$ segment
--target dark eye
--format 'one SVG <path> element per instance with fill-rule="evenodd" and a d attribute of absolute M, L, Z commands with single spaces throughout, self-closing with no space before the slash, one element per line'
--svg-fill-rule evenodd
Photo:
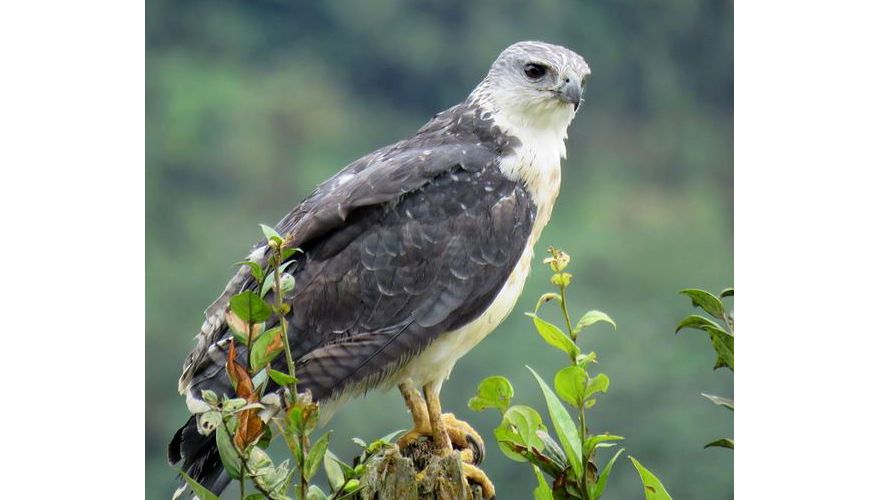
<path fill-rule="evenodd" d="M 527 63 L 524 68 L 524 73 L 528 78 L 533 79 L 538 79 L 544 76 L 547 71 L 547 67 L 539 64 L 531 63 Z"/>

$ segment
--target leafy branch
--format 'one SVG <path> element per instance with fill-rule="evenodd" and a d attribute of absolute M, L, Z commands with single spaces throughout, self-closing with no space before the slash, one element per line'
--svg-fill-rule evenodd
<path fill-rule="evenodd" d="M 226 319 L 231 335 L 225 343 L 227 351 L 226 372 L 234 393 L 219 395 L 207 389 L 201 395 L 208 409 L 197 416 L 198 432 L 207 436 L 214 433 L 222 464 L 231 477 L 239 482 L 239 495 L 242 500 L 268 499 L 287 500 L 289 487 L 297 476 L 296 498 L 300 500 L 340 499 L 353 497 L 359 490 L 363 466 L 350 467 L 342 463 L 328 449 L 331 432 L 326 432 L 312 444 L 310 436 L 316 428 L 320 417 L 320 408 L 308 392 L 299 394 L 286 318 L 291 308 L 284 300 L 294 291 L 295 278 L 284 270 L 297 262 L 291 258 L 301 250 L 294 248 L 271 227 L 261 225 L 270 252 L 265 269 L 260 263 L 249 261 L 237 263 L 248 268 L 257 286 L 230 297 Z M 289 447 L 293 464 L 287 459 L 276 465 L 265 450 L 272 437 L 271 422 Z M 181 476 L 202 500 L 212 500 L 218 497 L 181 471 Z M 322 465 L 326 471 L 330 488 L 329 495 L 310 482 Z M 272 369 L 272 362 L 283 352 L 287 371 Z M 279 387 L 279 391 L 269 391 L 270 380 Z M 271 303 L 265 299 L 270 291 L 275 300 Z M 258 492 L 247 495 L 248 484 Z M 360 458 L 364 460 L 372 454 L 365 452 Z M 377 450 L 381 442 L 371 445 Z"/>
<path fill-rule="evenodd" d="M 571 260 L 566 253 L 551 247 L 545 262 L 552 272 L 550 281 L 557 291 L 541 294 L 533 313 L 526 313 L 532 320 L 536 331 L 546 343 L 566 354 L 569 363 L 556 372 L 552 390 L 536 371 L 529 367 L 543 394 L 556 437 L 551 436 L 538 411 L 525 405 L 510 405 L 515 391 L 508 380 L 501 376 L 489 376 L 479 384 L 476 395 L 469 402 L 469 407 L 477 412 L 493 407 L 500 412 L 502 421 L 493 432 L 500 449 L 511 460 L 530 463 L 538 483 L 533 496 L 539 500 L 566 499 L 598 500 L 603 494 L 613 466 L 624 449 L 620 449 L 598 470 L 597 455 L 601 449 L 614 447 L 623 436 L 590 433 L 587 421 L 588 410 L 596 404 L 596 395 L 607 392 L 611 379 L 601 372 L 591 377 L 588 367 L 598 359 L 595 352 L 583 353 L 577 343 L 581 332 L 599 323 L 607 323 L 616 329 L 616 323 L 604 312 L 593 310 L 584 313 L 576 323 L 572 323 L 567 292 L 573 276 L 565 271 Z M 671 498 L 655 476 L 630 457 L 644 483 L 646 498 L 662 500 Z M 550 302 L 557 302 L 565 330 L 538 315 L 542 306 Z M 571 416 L 565 404 L 574 410 L 577 422 Z"/>
<path fill-rule="evenodd" d="M 732 311 L 728 312 L 722 299 L 734 297 L 734 288 L 726 288 L 717 296 L 707 291 L 696 289 L 685 289 L 680 292 L 690 298 L 694 307 L 697 307 L 715 319 L 722 321 L 721 325 L 714 320 L 699 314 L 692 314 L 685 317 L 677 326 L 675 333 L 687 328 L 704 331 L 708 336 L 716 353 L 715 369 L 725 367 L 734 372 L 734 317 Z M 701 395 L 717 405 L 734 411 L 734 403 L 733 399 L 702 393 Z M 704 447 L 722 447 L 734 449 L 734 442 L 732 438 L 721 438 L 708 443 Z"/>

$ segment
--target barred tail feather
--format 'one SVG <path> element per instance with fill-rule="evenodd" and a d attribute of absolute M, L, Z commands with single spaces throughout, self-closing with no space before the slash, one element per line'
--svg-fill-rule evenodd
<path fill-rule="evenodd" d="M 199 434 L 196 419 L 194 415 L 176 432 L 168 446 L 168 461 L 173 466 L 178 465 L 189 476 L 203 486 L 218 495 L 224 490 L 231 480 L 221 461 L 213 434 L 206 436 Z M 173 499 L 179 498 L 187 493 L 188 485 L 181 477 L 181 486 L 174 492 Z"/>

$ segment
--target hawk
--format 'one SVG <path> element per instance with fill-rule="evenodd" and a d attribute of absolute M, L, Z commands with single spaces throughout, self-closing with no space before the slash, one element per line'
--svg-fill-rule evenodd
<path fill-rule="evenodd" d="M 538 238 L 548 222 L 560 187 L 560 160 L 565 157 L 567 130 L 582 100 L 582 91 L 591 72 L 583 57 L 565 47 L 526 40 L 505 49 L 466 100 L 436 115 L 412 136 L 356 160 L 319 186 L 276 225 L 275 229 L 304 251 L 287 270 L 296 280 L 296 289 L 283 300 L 290 306 L 288 333 L 300 387 L 321 403 L 325 418 L 351 396 L 375 389 L 399 388 L 414 420 L 414 429 L 402 438 L 403 443 L 422 435 L 430 436 L 441 450 L 481 441 L 467 424 L 441 412 L 439 392 L 457 361 L 497 327 L 511 311 L 523 289 Z M 258 286 L 244 265 L 231 280 L 221 296 L 209 307 L 195 347 L 186 360 L 178 386 L 193 414 L 206 410 L 202 390 L 234 395 L 224 369 L 230 335 L 225 318 L 230 296 Z M 198 434 L 195 415 L 172 437 L 168 459 L 212 491 L 220 493 L 230 480 L 222 466 L 213 437 Z M 265 240 L 255 246 L 248 260 L 266 265 L 269 245 Z M 491 484 L 473 464 L 466 464 L 466 474 L 484 483 L 484 492 L 493 492 Z"/>

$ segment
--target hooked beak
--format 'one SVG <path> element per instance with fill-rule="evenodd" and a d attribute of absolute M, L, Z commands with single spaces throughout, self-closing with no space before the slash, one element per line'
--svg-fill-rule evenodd
<path fill-rule="evenodd" d="M 574 105 L 574 109 L 577 110 L 580 104 L 582 96 L 582 90 L 579 80 L 572 78 L 566 78 L 563 84 L 557 89 L 556 94 L 558 98 L 564 102 L 570 103 Z"/>

